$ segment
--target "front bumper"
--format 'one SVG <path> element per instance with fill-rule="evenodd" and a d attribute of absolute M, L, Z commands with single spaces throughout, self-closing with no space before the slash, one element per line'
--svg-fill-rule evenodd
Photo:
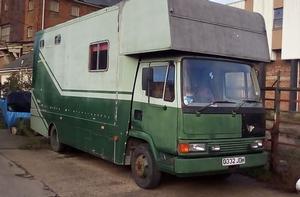
<path fill-rule="evenodd" d="M 268 157 L 268 155 L 265 151 L 261 153 L 249 154 L 245 154 L 230 156 L 208 157 L 210 158 L 175 158 L 174 165 L 174 171 L 176 175 L 201 174 L 217 173 L 220 172 L 229 171 L 233 168 L 247 168 L 263 166 L 267 163 Z M 235 166 L 234 167 L 222 166 L 222 158 L 227 157 L 237 157 L 240 156 L 244 156 L 246 160 L 246 163 L 241 165 Z"/>

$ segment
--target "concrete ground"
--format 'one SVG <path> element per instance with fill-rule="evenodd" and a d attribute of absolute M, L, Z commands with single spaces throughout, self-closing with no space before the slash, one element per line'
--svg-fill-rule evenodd
<path fill-rule="evenodd" d="M 253 179 L 240 175 L 234 175 L 225 181 L 214 180 L 206 177 L 188 178 L 178 178 L 168 175 L 164 175 L 160 187 L 154 190 L 144 190 L 136 186 L 130 175 L 130 168 L 115 165 L 79 151 L 72 150 L 64 154 L 58 154 L 46 148 L 35 150 L 22 150 L 18 148 L 27 143 L 28 138 L 19 136 L 10 136 L 6 130 L 0 130 L 0 196 L 11 197 L 28 196 L 33 197 L 56 196 L 76 197 L 93 196 L 170 196 L 192 196 L 203 197 L 216 196 L 221 197 L 225 196 L 236 197 L 244 196 L 245 197 L 294 197 L 299 195 L 277 191 L 262 183 L 257 182 Z"/>

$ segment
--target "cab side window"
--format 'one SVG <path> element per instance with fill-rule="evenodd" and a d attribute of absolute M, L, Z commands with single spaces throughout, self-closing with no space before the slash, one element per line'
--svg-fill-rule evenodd
<path fill-rule="evenodd" d="M 169 66 L 165 65 L 166 66 L 154 66 L 147 68 L 143 68 L 142 75 L 142 89 L 145 90 L 145 95 L 151 97 L 156 98 L 160 98 L 170 102 L 174 101 L 175 93 L 174 82 L 175 84 L 175 68 L 174 64 Z"/>
<path fill-rule="evenodd" d="M 166 75 L 167 67 L 168 66 L 156 66 L 158 67 L 153 67 L 153 80 L 150 80 L 149 83 L 149 96 L 147 93 L 146 95 L 151 97 L 158 98 L 162 98 L 163 96 L 164 84 Z"/>
<path fill-rule="evenodd" d="M 170 65 L 168 71 L 168 73 L 165 85 L 165 89 L 164 100 L 167 101 L 171 102 L 174 101 L 175 97 L 175 67 L 174 65 Z"/>

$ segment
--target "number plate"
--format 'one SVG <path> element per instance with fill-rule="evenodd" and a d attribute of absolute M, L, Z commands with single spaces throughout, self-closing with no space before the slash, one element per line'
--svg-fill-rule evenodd
<path fill-rule="evenodd" d="M 238 165 L 245 164 L 246 162 L 245 157 L 232 157 L 228 158 L 222 158 L 222 166 L 229 166 Z"/>

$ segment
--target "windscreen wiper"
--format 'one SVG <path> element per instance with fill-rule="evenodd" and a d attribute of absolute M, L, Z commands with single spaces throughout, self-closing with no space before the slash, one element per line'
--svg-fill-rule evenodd
<path fill-rule="evenodd" d="M 219 103 L 236 103 L 231 101 L 225 100 L 220 100 L 218 101 L 214 101 L 205 106 L 204 106 L 197 111 L 197 115 L 200 115 L 201 113 L 202 112 L 211 106 Z"/>
<path fill-rule="evenodd" d="M 233 111 L 233 113 L 235 113 L 240 110 L 243 105 L 247 103 L 259 103 L 259 101 L 255 100 L 246 99 L 242 100 L 242 101 Z"/>

